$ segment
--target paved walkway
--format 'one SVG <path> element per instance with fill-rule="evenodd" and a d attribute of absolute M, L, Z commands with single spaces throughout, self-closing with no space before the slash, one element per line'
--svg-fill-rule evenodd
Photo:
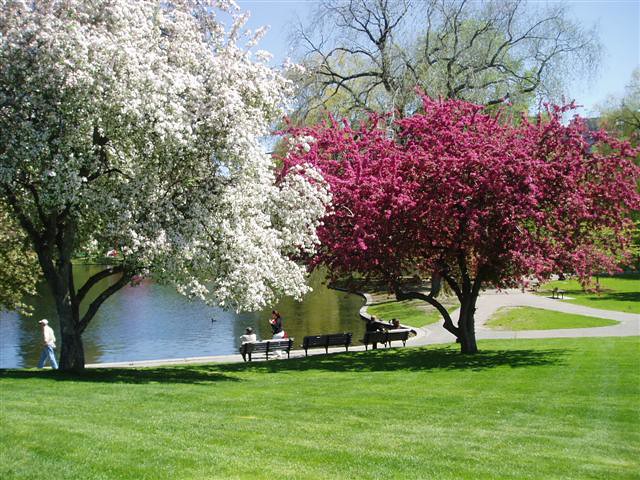
<path fill-rule="evenodd" d="M 633 336 L 640 335 L 640 314 L 635 314 L 592 308 L 565 302 L 561 300 L 527 293 L 522 293 L 518 290 L 508 290 L 503 292 L 490 291 L 483 293 L 478 300 L 475 318 L 477 339 L 548 338 L 573 337 L 624 336 Z M 621 323 L 615 325 L 602 327 L 567 329 L 545 330 L 501 331 L 488 329 L 485 324 L 495 311 L 502 307 L 517 307 L 524 306 L 615 320 Z M 411 340 L 411 345 L 422 345 L 451 342 L 454 338 L 452 334 L 445 330 L 440 322 L 421 328 L 424 334 Z M 451 313 L 452 320 L 458 319 L 459 309 Z"/>
<path fill-rule="evenodd" d="M 476 338 L 482 339 L 547 338 L 572 337 L 627 336 L 640 335 L 640 315 L 607 310 L 596 309 L 564 302 L 560 300 L 527 293 L 522 293 L 518 290 L 508 290 L 503 292 L 489 291 L 484 293 L 478 298 L 476 316 Z M 590 328 L 546 330 L 512 331 L 501 331 L 491 330 L 485 327 L 486 322 L 496 310 L 502 307 L 516 307 L 526 306 L 582 315 L 617 320 L 619 324 L 610 326 Z M 86 365 L 87 368 L 138 367 L 149 367 L 171 365 L 242 362 L 242 356 L 238 355 L 229 355 L 167 359 L 148 361 L 107 363 Z M 408 347 L 442 343 L 450 343 L 454 341 L 454 337 L 442 327 L 441 321 L 421 328 L 413 328 L 419 333 L 407 342 Z M 304 350 L 293 350 L 290 358 L 304 357 Z M 324 355 L 324 349 L 309 350 L 309 355 Z M 365 346 L 352 346 L 349 351 L 365 351 Z M 329 349 L 330 353 L 344 352 L 344 348 Z M 452 319 L 456 320 L 460 311 L 451 312 Z M 370 297 L 364 296 L 369 301 Z"/>

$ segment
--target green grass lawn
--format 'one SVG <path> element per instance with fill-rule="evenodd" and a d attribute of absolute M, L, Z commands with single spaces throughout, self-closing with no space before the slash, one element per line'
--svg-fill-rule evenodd
<path fill-rule="evenodd" d="M 612 277 L 598 277 L 602 292 L 600 294 L 584 292 L 578 281 L 574 280 L 556 281 L 548 283 L 542 286 L 539 293 L 542 295 L 550 296 L 553 288 L 561 289 L 566 291 L 565 295 L 574 299 L 564 301 L 590 307 L 611 310 L 616 310 L 631 313 L 640 313 L 640 274 L 634 274 L 632 275 L 624 275 Z"/>
<path fill-rule="evenodd" d="M 416 327 L 420 327 L 441 321 L 443 316 L 433 307 L 420 300 L 413 300 L 397 301 L 387 301 L 367 306 L 368 313 L 389 322 L 393 318 L 397 318 L 401 324 Z M 448 311 L 450 312 L 458 308 L 458 305 L 445 305 Z"/>
<path fill-rule="evenodd" d="M 620 323 L 613 320 L 585 316 L 529 307 L 518 307 L 514 308 L 504 307 L 499 309 L 485 325 L 490 328 L 500 330 L 538 330 L 597 327 L 613 325 Z"/>
<path fill-rule="evenodd" d="M 534 340 L 480 341 L 481 354 L 470 356 L 459 355 L 456 345 L 421 348 L 403 348 L 244 364 L 93 370 L 79 377 L 50 371 L 0 371 L 0 479 L 54 479 L 335 479 L 638 479 L 640 470 L 640 382 L 639 337 Z"/>

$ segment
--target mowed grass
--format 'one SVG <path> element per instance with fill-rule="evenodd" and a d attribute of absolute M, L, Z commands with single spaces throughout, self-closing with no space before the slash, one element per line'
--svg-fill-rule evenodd
<path fill-rule="evenodd" d="M 565 313 L 543 309 L 528 307 L 503 307 L 498 310 L 485 325 L 491 329 L 516 331 L 521 330 L 542 330 L 555 329 L 586 328 L 608 326 L 618 324 L 619 322 L 612 320 Z"/>
<path fill-rule="evenodd" d="M 386 321 L 397 318 L 401 324 L 416 327 L 421 327 L 441 321 L 443 316 L 433 307 L 420 300 L 406 300 L 404 301 L 387 301 L 367 306 L 368 313 Z M 447 305 L 446 307 L 449 312 L 455 310 L 458 306 Z"/>
<path fill-rule="evenodd" d="M 466 356 L 458 353 L 457 346 L 389 349 L 248 364 L 189 366 L 146 369 L 110 369 L 89 371 L 79 377 L 48 371 L 5 371 L 0 374 L 0 479 L 53 479 L 337 479 L 489 479 L 638 479 L 640 472 L 640 382 L 639 337 L 534 340 L 480 341 L 481 354 Z"/>
<path fill-rule="evenodd" d="M 588 292 L 584 292 L 578 281 L 574 280 L 554 281 L 546 284 L 542 286 L 539 293 L 543 295 L 550 296 L 554 287 L 566 291 L 565 295 L 573 298 L 564 301 L 594 308 L 609 310 L 616 310 L 631 313 L 640 313 L 640 274 L 629 274 L 611 277 L 598 277 L 601 289 L 601 293 Z M 595 277 L 592 282 L 595 286 Z"/>

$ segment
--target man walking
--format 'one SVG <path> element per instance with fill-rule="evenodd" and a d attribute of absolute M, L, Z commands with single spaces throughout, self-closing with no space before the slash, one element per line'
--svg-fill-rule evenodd
<path fill-rule="evenodd" d="M 38 322 L 42 326 L 43 340 L 44 345 L 42 351 L 38 365 L 38 368 L 43 368 L 46 360 L 48 359 L 53 369 L 58 369 L 58 365 L 56 360 L 54 351 L 55 347 L 55 335 L 53 330 L 48 324 L 48 319 L 43 319 Z"/>

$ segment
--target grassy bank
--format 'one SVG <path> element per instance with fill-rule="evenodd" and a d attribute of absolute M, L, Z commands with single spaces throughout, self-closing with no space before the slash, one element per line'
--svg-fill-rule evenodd
<path fill-rule="evenodd" d="M 470 358 L 457 353 L 457 346 L 393 349 L 258 363 L 145 369 L 115 369 L 91 371 L 82 376 L 61 375 L 48 371 L 7 371 L 0 373 L 0 478 L 112 479 L 255 478 L 319 479 L 334 478 L 541 479 L 638 478 L 640 451 L 640 421 L 637 401 L 640 393 L 639 337 L 497 341 L 480 342 L 481 353 Z"/>
<path fill-rule="evenodd" d="M 619 322 L 612 320 L 572 314 L 530 307 L 503 307 L 498 310 L 485 325 L 490 328 L 500 330 L 509 330 L 513 331 L 582 328 L 600 327 L 619 324 Z"/>
<path fill-rule="evenodd" d="M 546 284 L 542 286 L 539 293 L 542 295 L 550 296 L 553 289 L 556 288 L 566 291 L 565 296 L 573 298 L 564 301 L 594 308 L 623 311 L 629 313 L 640 313 L 640 274 L 631 274 L 612 277 L 599 277 L 600 293 L 590 292 L 584 292 L 578 281 L 574 280 L 555 281 Z M 595 277 L 592 282 L 595 286 Z"/>
<path fill-rule="evenodd" d="M 410 300 L 402 301 L 388 300 L 367 306 L 368 313 L 386 321 L 397 318 L 401 324 L 416 327 L 420 327 L 442 321 L 442 316 L 436 309 L 425 302 L 420 300 Z M 450 313 L 459 307 L 457 304 L 445 303 L 444 305 Z"/>

